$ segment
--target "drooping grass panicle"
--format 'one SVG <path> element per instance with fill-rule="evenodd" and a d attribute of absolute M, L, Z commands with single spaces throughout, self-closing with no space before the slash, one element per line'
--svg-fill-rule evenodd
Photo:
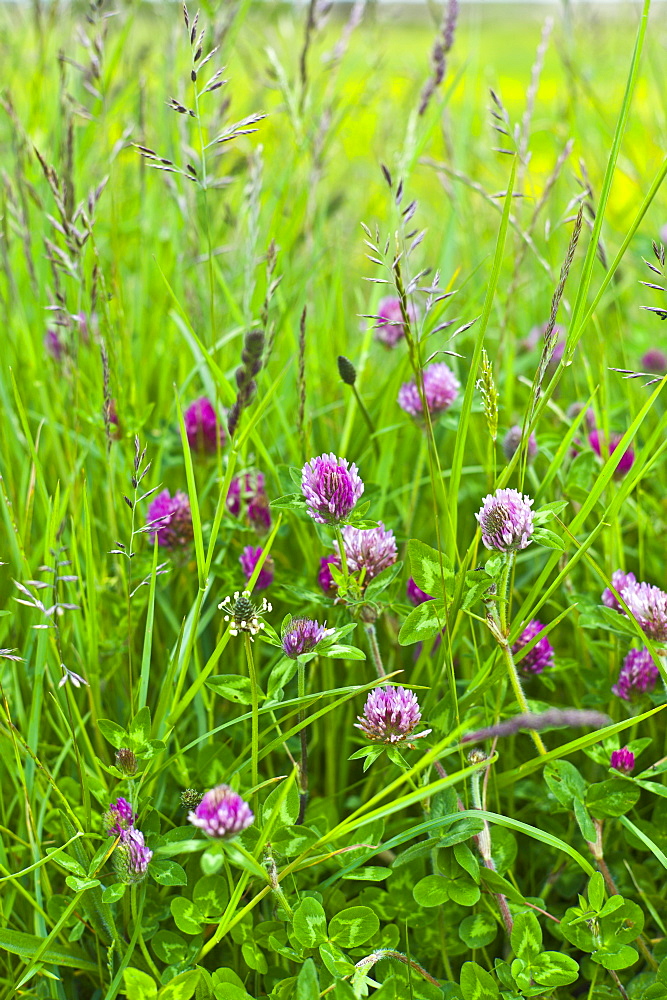
<path fill-rule="evenodd" d="M 432 72 L 430 77 L 422 89 L 418 111 L 420 116 L 425 113 L 435 92 L 444 80 L 446 69 L 446 58 L 453 46 L 459 10 L 458 0 L 447 0 L 444 10 L 438 35 L 434 43 L 431 54 Z"/>

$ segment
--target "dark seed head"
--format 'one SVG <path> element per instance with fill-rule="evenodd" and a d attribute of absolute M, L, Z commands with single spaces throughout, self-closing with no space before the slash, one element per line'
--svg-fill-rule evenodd
<path fill-rule="evenodd" d="M 356 380 L 356 369 L 350 360 L 344 356 L 340 355 L 337 360 L 339 373 L 341 378 L 344 383 L 353 386 Z"/>
<path fill-rule="evenodd" d="M 239 621 L 246 621 L 254 615 L 255 611 L 254 606 L 248 598 L 242 596 L 236 600 L 232 613 L 235 619 Z"/>

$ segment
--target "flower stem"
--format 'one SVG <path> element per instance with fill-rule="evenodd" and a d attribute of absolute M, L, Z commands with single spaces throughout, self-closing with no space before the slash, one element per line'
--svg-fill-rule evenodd
<path fill-rule="evenodd" d="M 368 638 L 372 658 L 379 678 L 386 677 L 386 671 L 384 668 L 378 643 L 376 629 L 374 623 L 370 622 L 364 625 L 364 629 Z"/>
<path fill-rule="evenodd" d="M 334 525 L 334 529 L 338 546 L 342 571 L 345 578 L 346 586 L 346 591 L 349 583 L 349 571 L 343 538 L 341 529 L 339 525 Z"/>
<path fill-rule="evenodd" d="M 300 730 L 301 753 L 299 772 L 299 790 L 300 804 L 297 825 L 303 824 L 308 800 L 308 771 L 307 738 L 306 726 Z M 305 664 L 299 656 L 297 664 L 298 698 L 305 698 Z M 299 724 L 303 723 L 305 716 L 305 708 L 299 707 Z"/>
<path fill-rule="evenodd" d="M 362 400 L 356 387 L 353 383 L 352 388 L 358 406 L 370 431 L 371 439 L 374 449 L 376 457 L 380 458 L 380 450 L 378 442 L 375 436 L 376 434 L 376 430 L 369 413 Z"/>
<path fill-rule="evenodd" d="M 530 710 L 522 687 L 521 682 L 513 657 L 512 650 L 505 636 L 499 642 L 506 665 L 515 696 L 520 707 L 522 713 L 529 713 Z M 548 752 L 538 732 L 532 729 L 530 734 L 540 755 L 544 755 Z"/>
<path fill-rule="evenodd" d="M 596 832 L 596 838 L 594 842 L 587 841 L 589 849 L 603 877 L 609 895 L 619 895 L 618 890 L 604 857 L 603 844 L 603 824 L 601 820 L 594 820 Z M 657 969 L 657 963 L 641 933 L 634 941 L 649 965 L 653 970 Z"/>
<path fill-rule="evenodd" d="M 530 710 L 524 693 L 508 639 L 508 586 L 513 563 L 514 554 L 510 553 L 505 561 L 499 580 L 497 596 L 497 601 L 488 601 L 486 621 L 489 629 L 499 645 L 504 659 L 515 696 L 522 713 L 528 714 Z M 540 755 L 545 755 L 547 750 L 538 732 L 532 729 L 530 734 Z"/>
<path fill-rule="evenodd" d="M 492 844 L 489 823 L 484 819 L 483 829 L 474 838 L 475 842 L 483 861 L 485 867 L 495 872 L 496 868 L 492 855 Z M 471 792 L 473 808 L 480 811 L 484 808 L 480 786 L 482 776 L 488 769 L 484 768 L 474 772 L 471 776 Z M 512 934 L 513 927 L 513 920 L 505 895 L 496 892 L 495 896 L 508 937 Z"/>
<path fill-rule="evenodd" d="M 252 714 L 251 727 L 251 781 L 253 789 L 253 812 L 258 816 L 259 805 L 257 789 L 259 782 L 258 758 L 259 750 L 259 704 L 257 674 L 252 649 L 250 635 L 245 634 L 245 648 L 251 686 L 251 710 Z"/>

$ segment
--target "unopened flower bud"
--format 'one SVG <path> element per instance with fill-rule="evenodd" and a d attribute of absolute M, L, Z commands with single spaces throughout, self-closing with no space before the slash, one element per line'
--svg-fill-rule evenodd
<path fill-rule="evenodd" d="M 120 748 L 116 753 L 115 758 L 115 762 L 118 769 L 126 776 L 132 776 L 136 774 L 138 769 L 137 759 L 134 753 L 128 748 Z"/>
<path fill-rule="evenodd" d="M 340 355 L 337 360 L 339 373 L 342 381 L 346 384 L 353 386 L 356 380 L 356 369 L 350 360 L 344 356 Z"/>
<path fill-rule="evenodd" d="M 626 747 L 613 751 L 610 758 L 610 766 L 621 773 L 628 774 L 634 769 L 635 763 L 635 758 L 633 752 Z"/>
<path fill-rule="evenodd" d="M 181 805 L 184 810 L 191 811 L 195 810 L 203 798 L 203 794 L 194 788 L 186 788 L 181 794 Z"/>

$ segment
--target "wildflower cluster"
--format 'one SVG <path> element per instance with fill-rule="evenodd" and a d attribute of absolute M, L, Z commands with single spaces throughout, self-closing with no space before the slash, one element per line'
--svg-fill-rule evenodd
<path fill-rule="evenodd" d="M 188 815 L 188 821 L 212 838 L 231 839 L 251 825 L 255 818 L 248 804 L 229 785 L 221 784 L 205 793 L 198 804 Z"/>
<path fill-rule="evenodd" d="M 398 687 L 378 687 L 369 693 L 364 709 L 364 715 L 358 717 L 358 722 L 354 724 L 370 741 L 395 745 L 410 744 L 410 741 L 425 737 L 430 733 L 432 729 L 425 729 L 418 733 L 414 733 L 421 720 L 421 710 L 415 694 L 398 685 Z"/>
<path fill-rule="evenodd" d="M 488 548 L 507 553 L 524 549 L 530 544 L 530 537 L 534 530 L 532 506 L 534 501 L 513 489 L 498 489 L 495 494 L 485 496 L 482 507 L 476 516 L 481 528 L 483 544 Z"/>
<path fill-rule="evenodd" d="M 667 643 L 667 593 L 655 586 L 645 582 L 638 582 L 632 573 L 625 574 L 619 570 L 612 574 L 612 584 L 623 600 L 629 613 L 649 639 L 659 643 Z M 602 601 L 606 606 L 625 613 L 612 591 L 608 588 L 603 592 Z"/>
<path fill-rule="evenodd" d="M 312 459 L 302 468 L 302 491 L 305 498 L 307 511 L 314 520 L 323 524 L 340 524 L 349 516 L 364 491 L 364 485 L 358 474 L 357 466 L 352 462 L 351 466 L 346 459 L 339 459 L 332 452 Z"/>
<path fill-rule="evenodd" d="M 232 597 L 228 596 L 219 603 L 218 608 L 226 612 L 224 620 L 229 623 L 229 631 L 231 635 L 236 636 L 241 632 L 247 632 L 252 640 L 265 627 L 265 623 L 259 619 L 267 612 L 272 611 L 272 605 L 264 598 L 260 605 L 255 605 L 250 599 L 251 595 L 249 591 L 244 591 L 240 594 L 237 590 Z"/>
<path fill-rule="evenodd" d="M 112 862 L 117 878 L 124 884 L 136 884 L 145 878 L 153 852 L 147 848 L 143 833 L 135 828 L 136 817 L 129 802 L 121 797 L 110 805 L 104 818 L 104 822 L 108 835 L 120 838 L 113 853 Z"/>

